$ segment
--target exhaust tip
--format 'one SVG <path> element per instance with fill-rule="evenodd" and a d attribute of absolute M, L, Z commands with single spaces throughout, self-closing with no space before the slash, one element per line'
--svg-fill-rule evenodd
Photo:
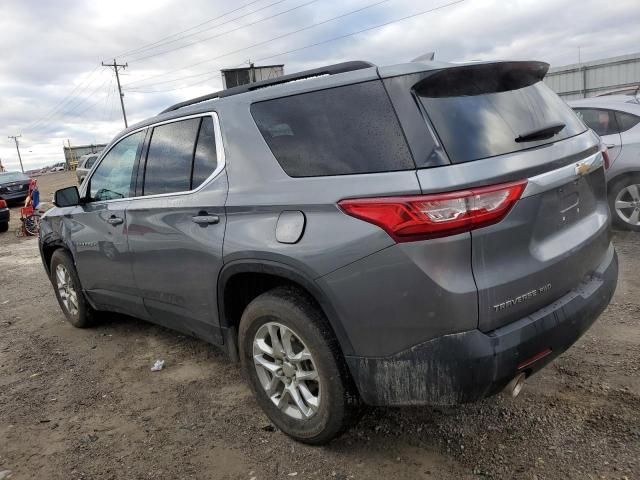
<path fill-rule="evenodd" d="M 516 398 L 520 393 L 525 385 L 526 377 L 526 373 L 520 373 L 513 378 L 507 385 L 503 391 L 512 398 Z"/>

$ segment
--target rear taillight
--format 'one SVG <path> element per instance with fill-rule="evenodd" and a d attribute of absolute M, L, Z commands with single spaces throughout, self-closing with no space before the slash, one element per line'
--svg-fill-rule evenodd
<path fill-rule="evenodd" d="M 340 201 L 338 205 L 346 214 L 379 226 L 398 242 L 406 242 L 446 236 L 468 231 L 493 224 L 502 220 L 520 197 L 526 185 L 526 180 L 511 183 L 447 193 L 415 196 L 350 199 Z"/>
<path fill-rule="evenodd" d="M 5 200 L 0 199 L 0 208 L 7 208 L 7 204 Z"/>
<path fill-rule="evenodd" d="M 603 162 L 605 170 L 608 170 L 610 166 L 610 159 L 607 146 L 603 143 L 601 143 L 600 146 L 600 150 L 603 157 Z"/>

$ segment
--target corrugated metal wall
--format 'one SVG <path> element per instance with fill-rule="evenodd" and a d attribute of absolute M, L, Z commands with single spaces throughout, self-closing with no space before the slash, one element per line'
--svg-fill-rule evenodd
<path fill-rule="evenodd" d="M 640 85 L 640 53 L 592 61 L 581 64 L 575 64 L 559 67 L 550 68 L 545 79 L 546 84 L 566 100 L 593 96 L 619 88 Z"/>

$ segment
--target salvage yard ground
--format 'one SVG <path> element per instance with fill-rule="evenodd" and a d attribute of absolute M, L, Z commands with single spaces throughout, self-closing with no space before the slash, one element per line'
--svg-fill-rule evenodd
<path fill-rule="evenodd" d="M 591 330 L 570 350 L 530 381 L 516 401 L 497 396 L 476 404 L 445 408 L 369 409 L 358 426 L 326 447 L 309 447 L 296 443 L 274 429 L 255 403 L 236 365 L 230 364 L 222 353 L 205 343 L 134 319 L 110 315 L 94 329 L 77 330 L 65 322 L 42 267 L 35 238 L 17 238 L 13 232 L 19 225 L 19 208 L 12 208 L 11 230 L 0 236 L 0 472 L 11 470 L 11 479 L 275 479 L 455 479 L 490 478 L 559 479 L 640 479 L 640 234 L 616 232 L 614 240 L 620 258 L 621 274 L 613 302 Z M 76 182 L 72 171 L 38 177 L 42 200 L 50 200 L 53 190 Z M 153 373 L 149 370 L 156 358 L 167 361 L 162 371 Z"/>

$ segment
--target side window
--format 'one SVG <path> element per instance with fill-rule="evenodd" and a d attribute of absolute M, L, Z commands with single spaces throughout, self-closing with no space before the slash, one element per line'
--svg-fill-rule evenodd
<path fill-rule="evenodd" d="M 618 125 L 620 128 L 620 132 L 624 132 L 632 128 L 640 122 L 640 117 L 624 112 L 616 111 L 615 114 L 617 121 Z"/>
<path fill-rule="evenodd" d="M 195 145 L 201 119 L 194 118 L 186 120 L 178 121 L 154 127 L 149 145 L 144 176 L 143 195 L 148 195 L 177 192 L 190 190 L 191 178 L 191 171 Z"/>
<path fill-rule="evenodd" d="M 90 156 L 92 157 L 88 157 L 87 161 L 85 163 L 84 168 L 90 169 L 93 165 L 98 157 L 96 156 Z"/>
<path fill-rule="evenodd" d="M 614 112 L 610 110 L 598 109 L 581 109 L 575 109 L 578 115 L 588 127 L 595 131 L 598 135 L 603 136 L 618 133 L 618 129 Z"/>
<path fill-rule="evenodd" d="M 191 189 L 196 188 L 204 182 L 213 172 L 217 165 L 217 157 L 213 119 L 210 117 L 203 117 L 199 132 L 193 165 Z"/>
<path fill-rule="evenodd" d="M 89 190 L 90 201 L 99 201 L 125 198 L 131 196 L 132 176 L 136 159 L 140 145 L 144 139 L 145 131 L 140 131 L 124 138 L 111 149 L 101 162 L 90 179 Z"/>
<path fill-rule="evenodd" d="M 302 177 L 383 172 L 414 169 L 415 165 L 391 103 L 380 80 L 362 83 L 273 99 L 252 104 L 251 113 L 263 137 L 283 170 L 291 177 Z"/>

